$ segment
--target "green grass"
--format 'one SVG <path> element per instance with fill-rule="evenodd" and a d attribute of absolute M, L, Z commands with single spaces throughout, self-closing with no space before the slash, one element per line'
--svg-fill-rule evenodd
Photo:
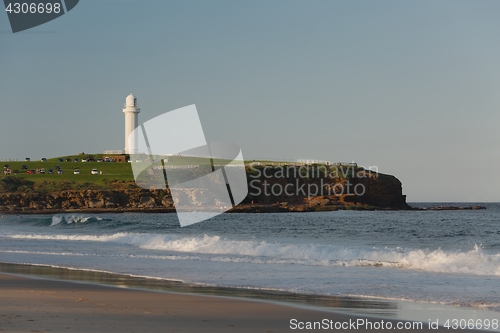
<path fill-rule="evenodd" d="M 73 155 L 50 158 L 43 162 L 39 160 L 27 162 L 25 161 L 17 161 L 1 162 L 0 166 L 9 165 L 12 171 L 17 170 L 18 174 L 8 175 L 0 174 L 0 192 L 12 192 L 16 191 L 27 192 L 52 192 L 64 190 L 79 189 L 115 189 L 132 188 L 136 187 L 132 170 L 131 163 L 125 162 L 81 162 L 83 158 L 91 156 L 96 160 L 111 155 L 95 154 L 87 154 L 85 155 Z M 168 165 L 205 165 L 211 161 L 201 158 L 177 156 L 172 156 L 168 158 Z M 45 169 L 45 174 L 28 174 L 22 169 L 22 165 L 26 165 L 28 170 Z M 231 161 L 219 160 L 213 160 L 214 164 L 226 164 Z M 98 169 L 103 174 L 91 175 L 91 169 Z M 57 174 L 56 169 L 57 164 L 63 172 L 63 174 Z M 53 169 L 55 174 L 48 174 L 48 169 Z M 75 176 L 74 172 L 77 169 L 81 172 Z M 58 158 L 62 158 L 65 162 L 59 162 Z M 70 158 L 72 162 L 66 162 L 66 158 Z M 74 158 L 79 158 L 79 162 L 74 162 Z"/>
<path fill-rule="evenodd" d="M 115 189 L 136 188 L 132 171 L 131 163 L 125 162 L 81 162 L 82 158 L 87 158 L 91 156 L 96 160 L 108 155 L 98 154 L 79 155 L 64 156 L 48 159 L 45 163 L 39 160 L 27 162 L 25 161 L 18 161 L 0 162 L 1 167 L 7 163 L 12 171 L 19 171 L 14 175 L 5 175 L 0 171 L 0 192 L 54 192 L 63 190 L 82 189 Z M 180 177 L 184 172 L 190 180 L 194 177 L 192 173 L 198 174 L 211 164 L 209 159 L 203 158 L 180 156 L 168 156 L 168 165 L 195 165 L 206 166 L 197 170 L 179 170 Z M 26 165 L 28 170 L 45 169 L 45 174 L 28 174 L 22 169 L 22 165 Z M 214 165 L 224 165 L 230 162 L 229 160 L 213 159 Z M 92 168 L 102 172 L 102 174 L 92 175 L 91 172 Z M 57 164 L 64 173 L 59 175 L 56 171 Z M 48 174 L 48 169 L 54 169 L 54 174 Z M 81 172 L 75 176 L 74 172 L 77 169 Z M 73 162 L 75 158 L 79 158 L 80 162 Z M 58 158 L 62 158 L 65 162 L 59 162 Z M 70 158 L 72 162 L 66 162 L 66 158 Z M 271 161 L 259 161 L 258 162 L 265 163 Z M 252 169 L 248 169 L 247 172 L 252 172 Z M 247 164 L 253 161 L 246 161 Z"/>
<path fill-rule="evenodd" d="M 18 174 L 9 176 L 0 174 L 0 191 L 5 192 L 10 192 L 13 186 L 5 186 L 13 182 L 5 181 L 9 178 L 14 178 L 26 181 L 28 185 L 21 185 L 21 190 L 44 191 L 55 191 L 69 189 L 83 189 L 123 187 L 124 184 L 135 181 L 133 175 L 130 163 L 110 162 L 81 162 L 82 157 L 77 155 L 73 156 L 63 156 L 64 160 L 67 158 L 79 158 L 80 162 L 60 162 L 55 158 L 47 159 L 47 162 L 35 161 L 28 162 L 22 161 L 16 161 L 2 162 L 1 166 L 8 164 L 12 171 L 17 170 Z M 46 174 L 28 174 L 22 169 L 22 165 L 26 165 L 29 170 L 41 168 L 45 169 Z M 103 174 L 93 175 L 90 173 L 93 168 L 103 172 Z M 56 165 L 59 165 L 64 174 L 56 174 L 56 172 Z M 54 169 L 54 174 L 48 174 L 48 169 Z M 75 176 L 74 172 L 77 168 L 81 173 Z M 100 155 L 95 155 L 97 160 Z"/>

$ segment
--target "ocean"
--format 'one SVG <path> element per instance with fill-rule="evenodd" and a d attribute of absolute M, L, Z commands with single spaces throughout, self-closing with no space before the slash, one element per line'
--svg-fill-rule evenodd
<path fill-rule="evenodd" d="M 175 214 L 130 213 L 110 214 L 4 215 L 0 220 L 0 262 L 70 268 L 74 270 L 108 272 L 169 281 L 179 281 L 202 287 L 230 287 L 234 290 L 302 295 L 304 300 L 326 297 L 359 300 L 375 300 L 380 304 L 398 304 L 407 311 L 395 315 L 407 319 L 423 319 L 410 314 L 426 308 L 425 318 L 437 305 L 472 318 L 500 318 L 500 203 L 484 203 L 486 210 L 428 211 L 345 211 L 298 213 L 223 214 L 204 222 L 181 228 Z M 418 203 L 411 206 L 426 207 L 437 204 Z M 451 203 L 442 203 L 438 205 L 462 205 Z"/>

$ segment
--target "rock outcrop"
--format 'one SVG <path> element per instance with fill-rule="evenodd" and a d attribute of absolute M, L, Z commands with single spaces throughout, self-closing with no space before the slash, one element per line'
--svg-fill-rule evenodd
<path fill-rule="evenodd" d="M 332 168 L 317 173 L 313 170 L 301 170 L 297 173 L 298 167 L 285 174 L 277 167 L 269 168 L 265 167 L 255 168 L 251 167 L 247 170 L 249 193 L 244 201 L 234 208 L 233 212 L 279 212 L 302 211 L 325 211 L 343 209 L 412 209 L 406 203 L 406 199 L 402 192 L 402 183 L 393 176 L 370 172 L 360 168 L 353 168 L 348 172 L 334 173 Z M 54 192 L 39 192 L 32 190 L 23 185 L 23 190 L 7 191 L 0 193 L 0 211 L 10 213 L 48 213 L 66 211 L 105 211 L 114 212 L 128 211 L 175 212 L 175 206 L 169 190 L 149 190 L 136 187 L 131 182 L 118 189 L 65 190 Z M 176 199 L 175 205 L 192 205 L 201 206 L 209 204 L 218 205 L 216 198 L 211 197 L 207 189 L 185 189 L 180 197 Z"/>
<path fill-rule="evenodd" d="M 249 194 L 244 203 L 252 202 L 256 204 L 273 204 L 289 210 L 323 210 L 346 209 L 394 209 L 399 210 L 412 209 L 406 202 L 406 196 L 402 194 L 402 183 L 394 176 L 372 172 L 353 166 L 347 168 L 327 169 L 317 165 L 316 169 L 312 168 L 299 171 L 300 168 L 286 169 L 282 167 L 254 169 L 254 173 L 248 172 Z"/>
<path fill-rule="evenodd" d="M 18 192 L 10 193 L 0 193 L 0 210 L 14 212 L 22 211 L 67 210 L 113 210 L 117 209 L 124 210 L 145 209 L 162 207 L 165 208 L 173 208 L 173 202 L 167 191 L 139 189 L 129 189 L 125 190 L 71 190 L 49 193 L 22 193 Z"/>

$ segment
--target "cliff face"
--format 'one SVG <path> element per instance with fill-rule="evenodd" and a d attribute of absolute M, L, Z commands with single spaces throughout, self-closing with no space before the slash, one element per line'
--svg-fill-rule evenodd
<path fill-rule="evenodd" d="M 302 170 L 297 173 L 297 168 L 287 173 L 277 168 L 267 169 L 262 167 L 248 170 L 249 193 L 246 199 L 232 210 L 236 212 L 296 211 L 319 211 L 343 209 L 412 209 L 406 203 L 406 199 L 402 192 L 402 184 L 396 177 L 382 174 L 362 172 L 358 169 L 353 169 L 351 173 L 335 174 L 329 171 L 315 173 L 315 170 Z M 66 190 L 55 192 L 13 191 L 0 193 L 0 211 L 14 213 L 37 213 L 63 211 L 152 211 L 175 212 L 174 202 L 168 190 L 150 190 L 134 187 L 132 183 L 123 188 L 108 190 Z M 185 189 L 180 201 L 175 203 L 180 205 L 189 204 L 202 205 L 207 198 L 205 189 Z"/>
<path fill-rule="evenodd" d="M 152 208 L 169 207 L 173 208 L 173 202 L 168 192 L 157 190 L 135 189 L 128 190 L 72 190 L 49 193 L 0 193 L 0 208 L 4 211 L 29 211 L 87 209 L 99 210 L 104 209 L 145 209 Z"/>
<path fill-rule="evenodd" d="M 299 171 L 294 170 L 270 169 L 262 168 L 248 175 L 249 193 L 244 203 L 250 202 L 285 206 L 293 210 L 293 206 L 298 209 L 303 205 L 310 207 L 321 206 L 328 210 L 328 206 L 335 206 L 339 208 L 348 208 L 363 207 L 367 209 L 377 208 L 388 209 L 411 209 L 406 202 L 406 196 L 402 194 L 402 184 L 396 177 L 364 170 L 365 169 L 351 167 L 351 169 L 339 170 L 312 169 Z"/>
<path fill-rule="evenodd" d="M 365 178 L 357 179 L 357 184 L 365 184 L 366 192 L 364 195 L 356 197 L 356 201 L 365 204 L 380 207 L 384 207 L 396 209 L 412 209 L 406 202 L 406 195 L 403 195 L 402 190 L 402 183 L 394 176 L 382 174 L 378 174 L 376 178 L 373 174 L 370 178 Z"/>

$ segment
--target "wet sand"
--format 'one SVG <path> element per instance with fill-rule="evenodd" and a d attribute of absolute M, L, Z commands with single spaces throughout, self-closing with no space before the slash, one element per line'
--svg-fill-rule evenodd
<path fill-rule="evenodd" d="M 261 332 L 270 333 L 300 331 L 306 330 L 291 329 L 290 319 L 295 319 L 299 322 L 319 322 L 325 320 L 336 322 L 351 322 L 361 319 L 375 323 L 382 320 L 356 315 L 351 315 L 245 299 L 140 290 L 92 284 L 35 278 L 27 276 L 0 273 L 0 332 L 193 332 Z M 367 330 L 361 325 L 356 331 L 363 332 L 380 332 L 381 330 Z M 423 328 L 409 331 L 430 332 L 425 322 Z M 396 325 L 395 320 L 384 320 L 385 324 L 390 321 Z"/>

